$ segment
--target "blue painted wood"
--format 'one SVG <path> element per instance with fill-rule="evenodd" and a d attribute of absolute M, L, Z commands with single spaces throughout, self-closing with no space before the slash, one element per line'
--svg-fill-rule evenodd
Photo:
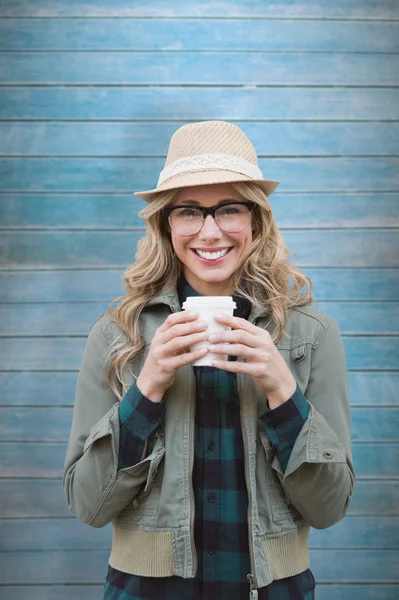
<path fill-rule="evenodd" d="M 83 598 L 86 600 L 99 600 L 103 592 L 103 584 L 89 585 L 80 586 L 72 585 L 58 586 L 50 585 L 42 586 L 38 585 L 32 586 L 0 586 L 0 594 L 3 600 L 78 600 Z M 378 597 L 378 600 L 391 600 L 387 597 Z M 357 597 L 353 600 L 359 600 Z M 368 597 L 364 599 L 369 600 Z"/>
<path fill-rule="evenodd" d="M 52 479 L 61 477 L 65 459 L 66 449 L 66 443 L 45 443 L 31 442 L 23 444 L 16 442 L 0 442 L 0 477 L 11 478 L 35 478 Z M 353 453 L 356 472 L 358 479 L 364 478 L 383 479 L 389 478 L 398 480 L 399 443 L 360 443 L 354 442 L 353 447 Z"/>
<path fill-rule="evenodd" d="M 91 268 L 95 267 L 124 268 L 134 260 L 137 242 L 143 235 L 143 231 L 114 232 L 92 231 L 75 231 L 71 232 L 53 231 L 24 232 L 16 231 L 7 231 L 0 236 L 0 269 L 73 268 Z M 311 267 L 399 267 L 399 230 L 379 229 L 354 229 L 350 230 L 336 229 L 332 230 L 283 230 L 283 237 L 292 255 L 292 262 L 302 268 Z"/>
<path fill-rule="evenodd" d="M 0 272 L 0 302 L 83 302 L 87 301 L 108 302 L 125 293 L 123 278 L 123 270 L 97 270 L 7 271 Z M 345 268 L 305 268 L 304 272 L 310 277 L 313 284 L 313 295 L 319 301 L 327 300 L 348 301 L 358 300 L 379 301 L 399 301 L 399 270 L 386 268 L 375 269 L 361 268 L 357 269 Z"/>
<path fill-rule="evenodd" d="M 68 441 L 72 418 L 72 407 L 49 407 L 0 407 L 0 441 L 39 442 L 55 442 Z M 360 442 L 395 442 L 399 428 L 399 407 L 390 408 L 376 407 L 366 408 L 352 407 L 351 416 L 352 440 Z"/>
<path fill-rule="evenodd" d="M 4 338 L 0 347 L 0 363 L 4 371 L 38 370 L 42 371 L 67 370 L 79 370 L 86 340 L 82 338 L 70 338 L 66 337 L 54 338 L 49 337 L 37 338 Z M 346 354 L 347 366 L 349 370 L 381 370 L 386 371 L 399 369 L 399 337 L 391 336 L 342 336 Z"/>
<path fill-rule="evenodd" d="M 0 406 L 72 406 L 74 401 L 77 372 L 54 372 L 50 371 L 40 372 L 19 372 L 0 372 L 0 388 L 2 392 L 0 396 Z M 352 406 L 366 406 L 375 407 L 392 406 L 399 407 L 399 396 L 396 392 L 399 388 L 399 372 L 380 372 L 354 371 L 348 373 L 349 387 L 349 398 Z"/>
<path fill-rule="evenodd" d="M 90 327 L 100 314 L 104 313 L 108 310 L 110 303 L 85 303 L 73 302 L 75 303 L 35 304 L 28 303 L 11 305 L 7 304 L 0 305 L 0 335 L 15 336 L 76 335 L 86 335 Z M 318 309 L 338 322 L 342 334 L 394 334 L 399 335 L 399 303 L 392 302 L 388 303 L 351 302 L 347 303 L 326 301 L 319 303 Z"/>
<path fill-rule="evenodd" d="M 211 20 L 173 20 L 99 19 L 74 20 L 70 19 L 20 19 L 5 19 L 0 24 L 0 50 L 7 51 L 81 50 L 120 51 L 145 50 L 183 51 L 242 50 L 282 51 L 337 51 L 337 40 L 339 40 L 339 52 L 397 52 L 399 48 L 397 22 L 354 22 L 274 20 Z"/>
<path fill-rule="evenodd" d="M 271 89 L 259 87 L 222 88 L 217 84 L 213 87 L 200 88 L 152 87 L 120 87 L 116 88 L 104 86 L 94 87 L 17 87 L 9 86 L 0 88 L 0 119 L 16 119 L 113 120 L 157 120 L 164 119 L 181 121 L 214 119 L 231 120 L 293 120 L 297 119 L 316 120 L 390 120 L 399 118 L 399 90 L 386 88 L 355 88 L 275 87 Z M 181 102 L 183 91 L 185 101 Z"/>
<path fill-rule="evenodd" d="M 275 0 L 272 4 L 266 3 L 262 0 L 221 0 L 217 3 L 200 0 L 191 0 L 187 3 L 183 0 L 177 0 L 171 4 L 160 0 L 154 0 L 150 3 L 133 3 L 128 0 L 114 0 L 111 4 L 106 0 L 42 0 L 36 3 L 29 0 L 3 0 L 0 16 L 59 17 L 66 16 L 83 17 L 110 17 L 114 16 L 125 17 L 215 17 L 272 17 L 303 18 L 332 18 L 354 19 L 358 18 L 373 19 L 388 19 L 397 18 L 397 4 L 395 0 L 336 0 L 333 4 L 327 0 L 319 0 L 312 2 L 304 0 Z"/>
<path fill-rule="evenodd" d="M 67 600 L 84 598 L 86 600 L 99 600 L 103 592 L 103 585 L 91 585 L 77 586 L 73 585 L 57 586 L 52 585 L 48 586 L 32 586 L 28 587 L 20 586 L 6 586 L 0 587 L 0 593 L 3 600 Z M 348 586 L 342 585 L 317 584 L 317 600 L 342 600 L 350 590 L 350 600 L 397 600 L 399 593 L 399 585 L 351 585 L 348 591 Z"/>
<path fill-rule="evenodd" d="M 63 518 L 71 516 L 60 480 L 30 479 L 3 479 L 1 484 L 2 490 L 0 497 L 0 518 L 42 518 L 46 517 Z M 373 516 L 382 517 L 399 516 L 399 504 L 397 500 L 399 492 L 399 481 L 363 481 L 356 482 L 353 498 L 349 508 L 348 515 L 368 517 Z"/>
<path fill-rule="evenodd" d="M 9 192 L 44 192 L 131 193 L 155 188 L 159 174 L 165 163 L 165 158 L 128 158 L 124 157 L 72 158 L 32 158 L 22 158 L 9 157 L 0 159 L 0 191 Z M 337 158 L 325 157 L 306 157 L 302 158 L 260 158 L 259 165 L 265 178 L 280 180 L 279 192 L 371 192 L 391 192 L 399 189 L 399 157 L 382 158 L 352 157 Z M 160 154 L 166 152 L 167 148 L 159 147 Z"/>
<path fill-rule="evenodd" d="M 131 53 L 83 52 L 38 53 L 20 52 L 0 54 L 0 84 L 7 84 L 90 84 L 117 84 L 122 85 L 155 84 L 194 84 L 211 85 L 219 84 L 260 85 L 317 85 L 392 86 L 399 84 L 399 56 L 392 54 L 352 54 L 350 60 L 343 60 L 342 55 L 333 53 L 286 53 L 230 52 L 226 53 L 166 52 L 135 52 Z"/>
<path fill-rule="evenodd" d="M 163 123 L 128 123 L 124 122 L 102 123 L 0 123 L 0 155 L 38 156 L 111 156 L 148 155 L 159 156 L 161 148 L 167 147 L 170 139 L 175 131 L 184 124 L 183 122 Z M 349 122 L 342 123 L 314 122 L 263 122 L 243 123 L 238 121 L 234 122 L 248 135 L 255 147 L 259 156 L 334 156 L 355 155 L 360 156 L 398 154 L 399 123 Z"/>
<path fill-rule="evenodd" d="M 105 579 L 109 552 L 104 550 L 92 551 L 77 551 L 12 552 L 6 553 L 0 564 L 0 580 L 5 584 L 53 584 L 102 583 Z M 316 580 L 320 582 L 351 582 L 355 583 L 364 582 L 374 583 L 376 581 L 394 583 L 397 579 L 397 562 L 393 553 L 386 550 L 311 550 L 310 558 Z M 336 577 L 340 572 L 340 580 Z"/>
<path fill-rule="evenodd" d="M 98 550 L 111 548 L 112 532 L 111 524 L 99 530 L 88 526 L 75 519 L 10 519 L 0 521 L 0 526 L 2 533 L 0 544 L 0 550 L 10 552 L 20 551 L 73 550 Z M 360 548 L 365 547 L 377 549 L 399 549 L 399 517 L 346 517 L 343 521 L 331 528 L 321 531 L 312 530 L 308 544 L 311 549 L 334 548 Z"/>
<path fill-rule="evenodd" d="M 104 229 L 142 227 L 144 223 L 139 213 L 146 205 L 145 201 L 130 194 L 54 194 L 50 193 L 20 194 L 1 195 L 1 227 L 8 228 Z M 280 228 L 322 228 L 351 227 L 357 228 L 368 227 L 393 227 L 399 225 L 399 205 L 397 193 L 352 193 L 328 194 L 324 193 L 306 194 L 291 193 L 287 194 L 275 192 L 269 199 L 276 222 Z"/>

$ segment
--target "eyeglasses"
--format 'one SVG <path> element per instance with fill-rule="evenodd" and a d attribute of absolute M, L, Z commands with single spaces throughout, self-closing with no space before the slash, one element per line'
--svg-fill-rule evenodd
<path fill-rule="evenodd" d="M 217 224 L 224 232 L 233 233 L 237 233 L 244 230 L 250 224 L 250 214 L 255 205 L 251 202 L 234 202 L 226 204 L 209 207 L 203 207 L 188 205 L 168 206 L 163 209 L 163 213 L 168 219 L 170 226 L 174 233 L 185 236 L 193 235 L 199 232 L 202 227 L 207 215 L 211 215 L 215 220 Z"/>

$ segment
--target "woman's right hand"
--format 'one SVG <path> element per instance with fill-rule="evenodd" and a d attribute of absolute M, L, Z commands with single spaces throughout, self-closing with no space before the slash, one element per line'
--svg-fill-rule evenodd
<path fill-rule="evenodd" d="M 165 391 L 173 384 L 176 372 L 178 368 L 193 362 L 207 353 L 207 347 L 191 352 L 189 348 L 192 344 L 205 340 L 209 337 L 207 332 L 208 324 L 197 319 L 198 313 L 190 311 L 181 311 L 170 315 L 163 324 L 157 329 L 144 364 L 136 382 L 141 393 L 154 402 L 160 402 Z"/>

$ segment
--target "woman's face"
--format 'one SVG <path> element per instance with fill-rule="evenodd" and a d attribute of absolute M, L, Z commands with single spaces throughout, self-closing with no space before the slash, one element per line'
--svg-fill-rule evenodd
<path fill-rule="evenodd" d="M 207 215 L 201 230 L 192 236 L 182 236 L 171 231 L 172 244 L 176 254 L 184 265 L 184 274 L 189 284 L 201 295 L 231 295 L 230 278 L 241 262 L 244 254 L 252 242 L 252 234 L 251 219 L 247 228 L 237 233 L 227 233 L 221 230 L 211 215 Z M 230 184 L 225 183 L 182 188 L 178 193 L 174 206 L 189 204 L 206 207 L 214 206 L 227 199 L 234 201 L 246 201 L 233 188 Z M 199 256 L 196 251 L 211 252 L 229 249 L 226 255 L 216 260 L 208 260 Z"/>

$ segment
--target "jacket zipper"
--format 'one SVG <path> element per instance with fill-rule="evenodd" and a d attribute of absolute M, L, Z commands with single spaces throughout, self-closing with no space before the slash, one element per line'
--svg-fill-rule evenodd
<path fill-rule="evenodd" d="M 195 508 L 195 502 L 193 486 L 193 475 L 194 453 L 194 429 L 195 407 L 195 396 L 194 392 L 195 388 L 195 380 L 194 371 L 191 365 L 191 385 L 190 396 L 191 400 L 189 432 L 189 482 L 190 504 L 190 542 L 193 560 L 194 577 L 198 567 L 198 559 L 194 541 L 194 530 Z"/>
<path fill-rule="evenodd" d="M 248 469 L 249 461 L 249 447 L 246 426 L 244 419 L 244 410 L 241 410 L 241 426 L 244 442 L 244 465 L 245 477 L 248 494 L 249 503 L 248 510 L 248 524 L 249 542 L 250 566 L 252 573 L 248 574 L 247 577 L 250 587 L 250 591 L 249 600 L 257 600 L 258 596 L 258 593 L 256 589 L 256 582 L 254 574 L 254 569 L 253 542 L 252 527 L 252 495 L 249 483 Z M 241 377 L 238 373 L 237 380 L 237 384 L 241 393 L 241 398 L 244 403 L 244 399 L 242 391 Z"/>

